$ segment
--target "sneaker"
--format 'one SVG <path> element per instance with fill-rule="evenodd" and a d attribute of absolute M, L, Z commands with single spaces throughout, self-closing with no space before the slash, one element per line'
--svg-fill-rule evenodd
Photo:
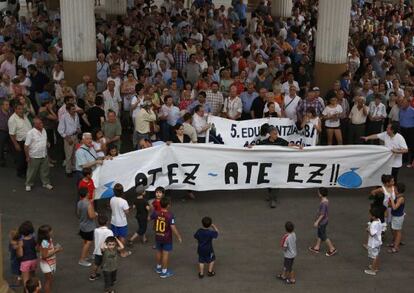
<path fill-rule="evenodd" d="M 162 268 L 157 268 L 156 266 L 155 271 L 157 274 L 162 274 Z"/>
<path fill-rule="evenodd" d="M 368 266 L 369 270 L 371 270 L 377 272 L 380 270 L 375 270 L 373 269 L 371 264 L 369 265 Z"/>
<path fill-rule="evenodd" d="M 32 186 L 27 185 L 25 188 L 25 190 L 26 192 L 30 192 L 32 188 L 30 187 Z"/>
<path fill-rule="evenodd" d="M 101 275 L 98 273 L 94 275 L 90 275 L 89 278 L 90 281 L 94 281 L 99 279 Z"/>
<path fill-rule="evenodd" d="M 167 278 L 173 276 L 173 273 L 169 270 L 168 269 L 165 273 L 161 273 L 160 276 L 160 278 Z"/>
<path fill-rule="evenodd" d="M 198 273 L 198 275 L 199 279 L 200 279 L 204 278 L 204 274 Z"/>
<path fill-rule="evenodd" d="M 334 251 L 327 251 L 325 255 L 329 257 L 335 255 L 337 253 L 337 249 L 332 250 Z"/>
<path fill-rule="evenodd" d="M 79 261 L 78 263 L 80 266 L 89 267 L 92 265 L 90 262 L 83 260 Z"/>
<path fill-rule="evenodd" d="M 369 269 L 368 270 L 364 270 L 365 275 L 366 274 L 375 276 L 377 274 L 376 271 Z"/>
<path fill-rule="evenodd" d="M 54 187 L 50 184 L 44 184 L 43 186 L 45 189 L 52 190 L 53 188 Z"/>

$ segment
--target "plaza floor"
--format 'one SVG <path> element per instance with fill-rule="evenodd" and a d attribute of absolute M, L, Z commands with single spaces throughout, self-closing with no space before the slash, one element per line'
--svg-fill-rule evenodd
<path fill-rule="evenodd" d="M 339 250 L 338 254 L 332 257 L 311 254 L 307 248 L 315 241 L 315 230 L 312 226 L 318 205 L 318 200 L 315 190 L 282 190 L 276 209 L 270 209 L 264 200 L 267 190 L 249 190 L 226 192 L 218 191 L 198 193 L 195 201 L 181 202 L 182 192 L 172 192 L 172 210 L 176 217 L 176 224 L 183 237 L 183 244 L 175 243 L 170 265 L 175 274 L 171 279 L 160 279 L 154 271 L 153 233 L 150 228 L 148 245 L 135 244 L 130 257 L 119 261 L 118 281 L 116 285 L 116 292 L 230 292 L 365 292 L 412 292 L 414 272 L 414 222 L 411 217 L 414 213 L 414 205 L 411 196 L 414 190 L 413 175 L 414 170 L 402 169 L 401 180 L 408 185 L 404 239 L 405 245 L 398 254 L 390 255 L 384 246 L 381 252 L 381 270 L 376 277 L 362 273 L 369 263 L 366 250 L 361 246 L 367 236 L 365 230 L 369 209 L 368 189 L 352 191 L 339 189 L 330 189 L 330 220 L 327 233 Z M 62 168 L 54 167 L 52 177 L 55 189 L 49 192 L 37 185 L 30 194 L 24 191 L 24 181 L 16 177 L 13 168 L 0 168 L 0 208 L 3 224 L 3 246 L 5 277 L 10 279 L 6 233 L 26 219 L 32 220 L 36 227 L 46 223 L 52 225 L 54 232 L 54 240 L 64 246 L 64 252 L 59 254 L 53 292 L 64 293 L 103 292 L 103 280 L 89 282 L 87 269 L 77 265 L 81 242 L 77 234 L 78 224 L 75 212 L 76 193 L 73 180 L 65 177 Z M 221 232 L 218 240 L 214 243 L 217 257 L 216 276 L 211 278 L 198 279 L 196 245 L 193 235 L 200 225 L 200 219 L 206 215 L 211 216 Z M 284 223 L 288 220 L 295 222 L 298 244 L 298 254 L 294 266 L 297 276 L 297 284 L 293 286 L 287 285 L 275 278 L 282 266 L 282 256 L 279 241 L 284 232 Z M 131 233 L 137 226 L 132 214 L 129 219 Z"/>

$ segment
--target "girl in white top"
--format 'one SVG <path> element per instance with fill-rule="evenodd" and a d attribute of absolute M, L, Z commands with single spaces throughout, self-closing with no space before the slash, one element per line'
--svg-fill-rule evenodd
<path fill-rule="evenodd" d="M 335 136 L 338 145 L 342 145 L 342 135 L 340 127 L 340 115 L 343 111 L 342 107 L 337 103 L 337 97 L 331 97 L 328 104 L 323 111 L 322 114 L 325 121 L 325 125 L 327 130 L 327 137 L 328 145 L 333 145 L 333 137 Z"/>
<path fill-rule="evenodd" d="M 97 154 L 98 158 L 103 158 L 105 157 L 106 147 L 106 140 L 101 129 L 96 129 L 98 130 L 94 130 L 92 134 L 93 140 L 92 144 Z"/>
<path fill-rule="evenodd" d="M 384 194 L 383 204 L 387 209 L 387 214 L 385 218 L 383 219 L 385 220 L 383 224 L 384 226 L 384 232 L 386 229 L 387 223 L 391 223 L 391 212 L 390 201 L 394 201 L 395 199 L 395 195 L 394 184 L 395 186 L 394 176 L 385 174 L 381 176 L 382 186 L 372 191 L 371 190 L 371 195 L 376 196 Z"/>
<path fill-rule="evenodd" d="M 302 129 L 308 124 L 308 125 L 312 125 L 314 129 L 316 132 L 314 135 L 316 135 L 316 140 L 315 144 L 317 145 L 319 141 L 319 136 L 321 132 L 322 128 L 321 127 L 321 122 L 320 118 L 316 115 L 316 112 L 314 108 L 308 108 L 305 113 L 305 115 L 301 125 Z"/>

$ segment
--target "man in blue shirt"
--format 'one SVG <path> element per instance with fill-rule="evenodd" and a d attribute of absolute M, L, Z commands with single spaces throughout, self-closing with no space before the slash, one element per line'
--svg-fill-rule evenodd
<path fill-rule="evenodd" d="M 211 113 L 211 106 L 206 101 L 206 93 L 203 91 L 201 91 L 198 96 L 197 100 L 196 100 L 189 105 L 186 112 L 193 113 L 194 109 L 197 105 L 202 105 L 206 113 Z"/>
<path fill-rule="evenodd" d="M 232 4 L 234 7 L 234 9 L 238 15 L 240 22 L 243 27 L 245 27 L 247 23 L 246 19 L 247 19 L 246 15 L 247 11 L 247 7 L 246 4 L 243 3 L 243 0 L 233 0 L 232 3 Z"/>
<path fill-rule="evenodd" d="M 242 101 L 243 107 L 242 117 L 241 115 L 242 120 L 247 120 L 252 118 L 250 112 L 252 104 L 256 97 L 258 97 L 258 94 L 255 90 L 255 85 L 253 82 L 249 82 L 247 86 L 247 90 L 241 93 L 240 97 Z"/>
<path fill-rule="evenodd" d="M 408 152 L 403 160 L 406 162 L 412 167 L 412 162 L 414 158 L 414 153 L 413 155 L 414 149 L 414 107 L 410 106 L 410 102 L 408 98 L 403 98 L 401 106 L 399 113 L 400 129 L 401 134 L 406 141 L 408 148 Z"/>

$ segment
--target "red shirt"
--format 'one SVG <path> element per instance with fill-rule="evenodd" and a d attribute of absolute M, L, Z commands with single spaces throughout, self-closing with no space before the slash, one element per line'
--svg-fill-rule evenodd
<path fill-rule="evenodd" d="M 94 200 L 94 192 L 95 188 L 94 183 L 92 179 L 83 178 L 79 183 L 78 188 L 87 188 L 88 192 L 88 196 L 89 200 Z"/>
<path fill-rule="evenodd" d="M 159 199 L 155 199 L 152 203 L 152 205 L 154 209 L 154 211 L 161 211 L 160 199 L 159 201 Z"/>

